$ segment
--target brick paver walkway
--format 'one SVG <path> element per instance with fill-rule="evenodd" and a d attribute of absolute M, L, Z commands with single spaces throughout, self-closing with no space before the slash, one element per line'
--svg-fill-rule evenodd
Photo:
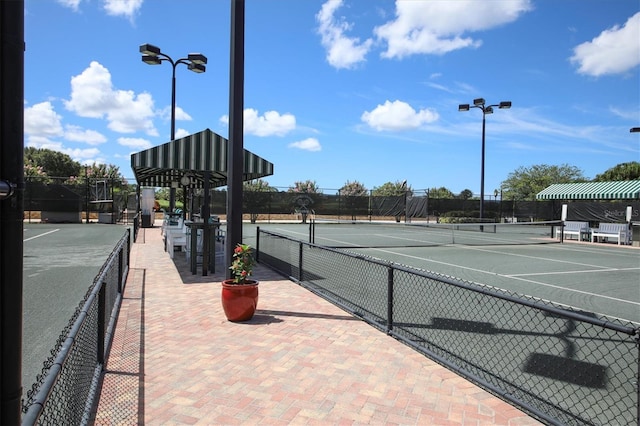
<path fill-rule="evenodd" d="M 538 425 L 537 421 L 408 347 L 292 282 L 258 264 L 253 277 L 260 280 L 260 298 L 256 315 L 246 323 L 231 323 L 226 320 L 220 304 L 220 284 L 225 272 L 220 265 L 217 272 L 206 277 L 190 274 L 182 253 L 172 260 L 164 250 L 159 227 L 140 230 L 138 241 L 132 248 L 131 265 L 95 419 L 96 425 L 241 425 L 357 425 L 361 424 L 448 425 Z"/>

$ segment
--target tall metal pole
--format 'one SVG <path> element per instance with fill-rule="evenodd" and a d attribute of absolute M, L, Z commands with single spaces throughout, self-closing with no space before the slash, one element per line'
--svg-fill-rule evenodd
<path fill-rule="evenodd" d="M 225 265 L 232 265 L 234 247 L 242 241 L 242 179 L 244 162 L 243 155 L 244 151 L 243 144 L 243 108 L 244 86 L 244 42 L 245 0 L 231 0 L 230 69 L 229 132 L 229 144 L 227 164 L 228 173 L 227 180 L 228 187 L 227 206 L 227 236 L 225 254 Z M 231 272 L 228 268 L 226 278 L 231 278 Z"/>
<path fill-rule="evenodd" d="M 169 58 L 169 60 L 172 66 L 172 83 L 171 106 L 171 132 L 170 137 L 172 142 L 175 138 L 175 126 L 176 90 L 176 68 L 177 64 L 173 60 Z M 173 212 L 175 205 L 176 193 L 176 189 L 170 186 L 169 201 L 169 208 L 170 212 Z M 184 211 L 184 205 L 183 208 Z"/>
<path fill-rule="evenodd" d="M 11 1 L 0 1 L 0 100 L 0 183 L 2 188 L 0 200 L 0 425 L 17 425 L 21 422 L 22 372 L 23 283 L 23 256 L 24 172 L 23 156 L 24 128 L 24 0 L 15 0 Z"/>
<path fill-rule="evenodd" d="M 480 213 L 479 211 L 480 222 L 482 222 L 484 215 L 484 188 L 485 166 L 485 136 L 486 116 L 485 109 L 482 109 L 483 118 L 482 123 L 482 137 L 481 160 L 481 184 L 480 207 Z"/>

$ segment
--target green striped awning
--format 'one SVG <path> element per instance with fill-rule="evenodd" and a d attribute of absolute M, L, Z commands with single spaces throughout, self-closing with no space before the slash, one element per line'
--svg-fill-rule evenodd
<path fill-rule="evenodd" d="M 202 188 L 204 183 L 203 172 L 210 171 L 210 188 L 219 187 L 227 184 L 227 170 L 228 140 L 208 129 L 198 133 L 157 146 L 131 155 L 131 165 L 137 182 L 140 186 L 157 187 L 171 187 L 173 182 L 179 182 L 183 176 L 188 175 L 191 179 L 191 187 Z M 273 174 L 274 168 L 273 164 L 244 149 L 243 181 L 256 179 Z"/>
<path fill-rule="evenodd" d="M 640 180 L 632 180 L 630 181 L 593 182 L 556 184 L 550 186 L 537 194 L 536 198 L 550 200 L 554 199 L 563 200 L 640 200 Z"/>

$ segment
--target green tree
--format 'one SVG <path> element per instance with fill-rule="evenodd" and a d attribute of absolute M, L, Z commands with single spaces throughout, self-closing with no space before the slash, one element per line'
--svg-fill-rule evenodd
<path fill-rule="evenodd" d="M 458 197 L 461 199 L 465 200 L 469 199 L 473 197 L 473 193 L 471 190 L 467 189 L 464 190 L 459 193 Z"/>
<path fill-rule="evenodd" d="M 52 178 L 60 177 L 65 179 L 74 176 L 79 176 L 82 167 L 80 163 L 75 161 L 68 155 L 60 152 L 47 149 L 44 148 L 40 149 L 32 147 L 26 147 L 24 150 L 24 163 L 38 167 L 39 166 L 46 175 Z"/>
<path fill-rule="evenodd" d="M 248 181 L 243 183 L 243 193 L 244 209 L 249 212 L 251 224 L 256 222 L 261 211 L 269 211 L 265 208 L 269 206 L 271 197 L 269 193 L 277 192 L 277 188 L 271 187 L 265 180 L 259 179 Z"/>
<path fill-rule="evenodd" d="M 511 200 L 522 200 L 535 201 L 536 194 L 553 184 L 583 182 L 587 180 L 579 168 L 565 164 L 559 166 L 542 164 L 529 167 L 521 167 L 510 173 L 505 181 L 501 183 L 503 198 Z"/>
<path fill-rule="evenodd" d="M 364 196 L 368 194 L 368 191 L 365 186 L 361 183 L 357 181 L 347 181 L 339 190 L 339 194 L 342 196 Z"/>
<path fill-rule="evenodd" d="M 315 193 L 320 193 L 317 183 L 315 181 L 307 180 L 303 182 L 301 181 L 295 181 L 293 187 L 289 187 L 288 192 L 293 193 L 309 193 L 307 194 Z"/>
<path fill-rule="evenodd" d="M 408 185 L 406 181 L 401 182 L 397 181 L 395 182 L 385 182 L 382 186 L 373 188 L 372 193 L 373 196 L 396 196 L 405 195 L 412 196 L 413 192 L 412 188 Z"/>
<path fill-rule="evenodd" d="M 619 164 L 607 170 L 601 174 L 596 175 L 593 181 L 619 181 L 636 180 L 640 179 L 640 162 L 632 161 L 633 162 L 623 163 Z"/>
<path fill-rule="evenodd" d="M 444 187 L 439 187 L 441 188 L 431 188 L 428 190 L 428 194 L 429 198 L 438 199 L 450 199 L 455 198 L 454 194 L 448 189 Z"/>
<path fill-rule="evenodd" d="M 254 192 L 277 192 L 276 188 L 269 185 L 269 183 L 262 179 L 256 179 L 244 182 L 243 183 L 243 191 Z"/>

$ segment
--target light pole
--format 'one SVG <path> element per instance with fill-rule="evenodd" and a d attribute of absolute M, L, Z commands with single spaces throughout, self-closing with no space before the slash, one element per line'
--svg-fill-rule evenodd
<path fill-rule="evenodd" d="M 493 107 L 497 107 L 500 109 L 508 109 L 512 106 L 512 101 L 503 101 L 498 104 L 489 105 L 485 105 L 485 98 L 478 98 L 473 100 L 473 105 L 465 104 L 459 104 L 459 111 L 468 111 L 472 108 L 477 108 L 481 110 L 483 114 L 482 127 L 482 137 L 481 160 L 481 186 L 480 209 L 479 215 L 481 223 L 484 216 L 484 179 L 485 171 L 484 173 L 485 165 L 485 125 L 486 121 L 485 118 L 487 114 L 493 114 Z"/>
<path fill-rule="evenodd" d="M 176 89 L 176 68 L 178 64 L 183 64 L 187 65 L 188 69 L 197 73 L 204 73 L 206 70 L 207 57 L 200 53 L 191 53 L 185 58 L 181 58 L 175 61 L 169 56 L 161 52 L 159 47 L 149 44 L 142 44 L 139 49 L 142 54 L 142 61 L 150 65 L 159 65 L 164 61 L 168 61 L 172 66 L 172 82 L 171 105 L 171 141 L 175 140 L 175 119 L 176 99 L 175 95 Z M 175 206 L 175 187 L 170 188 L 170 211 L 173 211 Z"/>

